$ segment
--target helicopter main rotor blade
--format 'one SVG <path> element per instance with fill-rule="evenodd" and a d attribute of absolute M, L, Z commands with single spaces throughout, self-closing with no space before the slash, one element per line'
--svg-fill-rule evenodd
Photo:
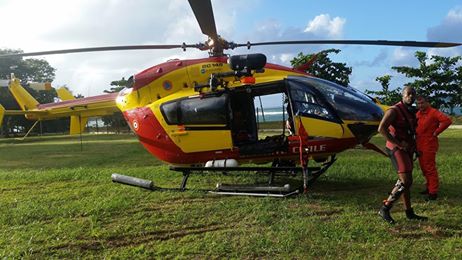
<path fill-rule="evenodd" d="M 214 40 L 218 38 L 214 17 L 212 6 L 210 0 L 188 0 L 201 29 L 202 33 L 208 36 Z"/>
<path fill-rule="evenodd" d="M 268 45 L 278 45 L 301 44 L 334 44 L 357 45 L 369 45 L 392 46 L 417 47 L 431 47 L 438 48 L 453 47 L 457 46 L 462 45 L 462 43 L 435 42 L 415 41 L 398 41 L 376 40 L 302 40 L 300 41 L 284 41 L 262 42 L 252 43 L 248 42 L 245 44 L 235 44 L 231 47 L 246 47 Z"/>
<path fill-rule="evenodd" d="M 89 52 L 109 51 L 128 50 L 135 50 L 158 49 L 167 49 L 184 48 L 182 49 L 189 48 L 199 48 L 201 47 L 197 44 L 190 45 L 184 44 L 180 45 L 138 45 L 118 46 L 96 47 L 84 48 L 68 49 L 58 50 L 44 51 L 38 52 L 20 53 L 8 54 L 0 55 L 0 58 L 11 57 L 16 57 L 37 56 L 43 55 L 64 54 L 72 53 Z"/>

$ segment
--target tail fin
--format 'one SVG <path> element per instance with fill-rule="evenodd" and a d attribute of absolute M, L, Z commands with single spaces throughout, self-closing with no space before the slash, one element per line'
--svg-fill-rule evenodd
<path fill-rule="evenodd" d="M 88 118 L 84 117 L 75 116 L 71 116 L 70 119 L 70 135 L 76 135 L 82 133 L 84 130 L 88 120 Z M 75 98 L 72 94 L 68 89 L 64 87 L 61 87 L 56 90 L 59 98 L 64 101 L 67 100 L 74 100 Z"/>
<path fill-rule="evenodd" d="M 64 87 L 59 87 L 61 88 L 56 89 L 57 94 L 60 99 L 64 101 L 67 100 L 74 100 L 75 98 L 72 94 L 68 89 Z"/>
<path fill-rule="evenodd" d="M 71 116 L 70 119 L 70 135 L 75 135 L 79 134 L 83 132 L 87 123 L 88 119 L 87 117 Z"/>
<path fill-rule="evenodd" d="M 23 111 L 25 111 L 37 108 L 37 107 L 40 103 L 21 86 L 20 83 L 19 79 L 13 78 L 12 79 L 10 83 L 9 88 L 9 89 L 11 93 L 14 97 L 16 101 L 19 105 Z"/>
<path fill-rule="evenodd" d="M 5 112 L 5 108 L 0 104 L 0 128 L 2 125 Z"/>

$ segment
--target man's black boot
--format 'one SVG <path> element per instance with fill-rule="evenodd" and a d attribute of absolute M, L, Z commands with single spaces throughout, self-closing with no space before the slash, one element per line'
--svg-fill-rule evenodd
<path fill-rule="evenodd" d="M 411 220 L 415 220 L 424 221 L 428 220 L 428 218 L 423 216 L 420 216 L 415 214 L 413 209 L 412 208 L 405 210 L 406 216 L 407 218 Z"/>
<path fill-rule="evenodd" d="M 419 194 L 424 195 L 428 195 L 429 194 L 428 189 L 426 189 L 420 192 L 419 193 Z"/>
<path fill-rule="evenodd" d="M 427 201 L 432 200 L 436 200 L 437 198 L 437 193 L 428 193 L 428 197 L 426 199 Z"/>
<path fill-rule="evenodd" d="M 380 209 L 378 213 L 382 218 L 384 220 L 390 224 L 395 224 L 395 220 L 391 217 L 390 213 L 391 207 L 386 205 L 383 205 Z"/>

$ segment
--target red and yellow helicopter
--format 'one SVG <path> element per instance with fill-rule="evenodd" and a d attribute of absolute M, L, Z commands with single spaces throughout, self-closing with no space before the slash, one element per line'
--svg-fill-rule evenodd
<path fill-rule="evenodd" d="M 273 174 L 275 168 L 283 172 L 303 171 L 304 187 L 332 165 L 336 154 L 361 144 L 376 151 L 381 150 L 367 142 L 377 133 L 377 127 L 383 114 L 381 106 L 372 98 L 351 87 L 344 87 L 328 81 L 310 76 L 298 68 L 293 68 L 267 63 L 265 55 L 259 54 L 229 56 L 223 53 L 229 49 L 266 45 L 303 44 L 350 44 L 431 47 L 451 47 L 461 45 L 456 43 L 397 41 L 343 40 L 293 41 L 242 43 L 228 42 L 217 34 L 212 7 L 210 0 L 188 0 L 203 33 L 208 36 L 207 42 L 196 44 L 123 46 L 85 48 L 16 54 L 22 56 L 60 54 L 80 52 L 151 49 L 180 49 L 195 48 L 209 52 L 209 58 L 189 60 L 173 60 L 151 67 L 132 76 L 127 87 L 119 93 L 42 105 L 35 103 L 28 98 L 28 106 L 21 106 L 26 114 L 33 118 L 72 116 L 88 117 L 103 113 L 112 113 L 111 108 L 116 105 L 144 147 L 156 157 L 165 162 L 176 166 L 175 170 L 182 171 L 185 175 L 182 185 L 183 189 L 190 171 L 204 170 L 203 166 L 218 165 L 218 170 L 229 169 L 253 170 L 253 167 L 234 167 L 241 163 L 258 163 L 273 162 L 273 166 L 265 170 Z M 285 96 L 285 105 L 293 133 L 259 138 L 255 111 L 254 98 L 278 93 Z M 310 159 L 322 164 L 320 168 L 307 167 Z M 302 167 L 286 167 L 286 162 L 294 162 Z M 17 84 L 14 78 L 11 84 Z"/>
<path fill-rule="evenodd" d="M 109 115 L 119 111 L 115 104 L 115 99 L 118 93 L 90 97 L 83 99 L 76 99 L 66 87 L 57 88 L 56 92 L 60 101 L 55 103 L 41 104 L 22 86 L 19 79 L 15 78 L 14 74 L 12 74 L 9 81 L 8 88 L 10 92 L 19 105 L 22 110 L 6 110 L 0 103 L 0 126 L 4 115 L 24 115 L 27 119 L 36 121 L 26 135 L 30 132 L 37 123 L 44 120 L 49 120 L 64 117 L 70 117 L 70 135 L 81 134 L 87 123 L 89 117 Z M 38 89 L 43 90 L 52 90 L 51 83 L 31 83 L 39 86 Z"/>

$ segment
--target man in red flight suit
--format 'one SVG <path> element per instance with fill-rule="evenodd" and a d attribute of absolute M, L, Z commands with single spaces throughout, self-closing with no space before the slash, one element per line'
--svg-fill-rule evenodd
<path fill-rule="evenodd" d="M 417 99 L 417 105 L 419 110 L 416 115 L 418 122 L 416 130 L 416 137 L 417 149 L 419 153 L 419 164 L 426 181 L 426 190 L 420 193 L 427 195 L 429 200 L 435 200 L 437 196 L 439 184 L 437 168 L 436 167 L 436 155 L 439 145 L 437 136 L 446 129 L 447 129 L 452 122 L 449 117 L 431 106 L 426 97 L 420 95 Z"/>
<path fill-rule="evenodd" d="M 411 205 L 411 195 L 410 190 L 413 180 L 412 176 L 413 166 L 413 157 L 416 145 L 415 140 L 416 118 L 415 113 L 412 112 L 412 106 L 416 97 L 416 91 L 411 86 L 404 86 L 402 93 L 402 100 L 387 110 L 379 125 L 378 130 L 386 139 L 386 147 L 392 163 L 398 175 L 398 179 L 388 197 L 384 201 L 378 213 L 382 219 L 391 224 L 395 224 L 395 220 L 391 217 L 390 211 L 396 201 L 402 197 L 407 219 L 413 220 L 426 221 L 427 217 L 416 215 Z"/>

